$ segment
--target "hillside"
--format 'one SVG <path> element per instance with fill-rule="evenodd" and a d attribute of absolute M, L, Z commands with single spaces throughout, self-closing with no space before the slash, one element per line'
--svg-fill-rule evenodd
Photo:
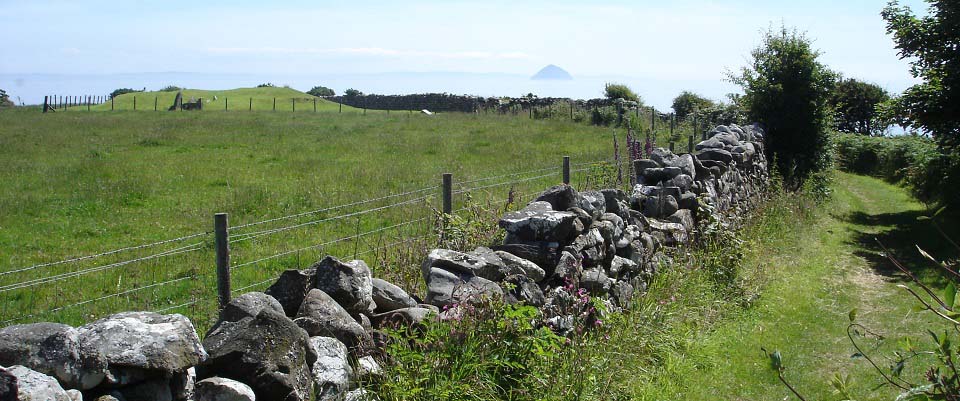
<path fill-rule="evenodd" d="M 337 103 L 313 96 L 291 88 L 281 87 L 257 87 L 225 90 L 215 90 L 187 89 L 183 90 L 183 101 L 187 102 L 191 100 L 203 99 L 203 111 L 222 111 L 226 109 L 232 111 L 272 111 L 276 99 L 276 111 L 291 111 L 296 103 L 296 111 L 312 112 L 315 100 L 317 111 L 339 111 L 340 107 Z M 152 91 L 123 94 L 117 97 L 113 103 L 113 110 L 133 110 L 136 100 L 136 110 L 153 111 L 155 104 L 157 110 L 162 111 L 167 110 L 173 103 L 177 92 Z M 111 111 L 111 104 L 109 100 L 105 103 L 90 107 L 94 111 Z M 355 112 L 360 110 L 347 106 L 343 106 L 343 112 Z M 73 107 L 68 110 L 76 110 L 85 111 L 87 107 Z"/>

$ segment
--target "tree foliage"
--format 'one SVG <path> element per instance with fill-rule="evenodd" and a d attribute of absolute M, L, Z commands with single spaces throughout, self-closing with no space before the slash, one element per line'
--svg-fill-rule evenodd
<path fill-rule="evenodd" d="M 110 97 L 111 99 L 124 94 L 131 93 L 139 92 L 140 91 L 129 88 L 118 88 L 110 93 Z"/>
<path fill-rule="evenodd" d="M 0 89 L 0 108 L 6 107 L 10 107 L 14 106 L 14 103 L 10 100 L 9 96 L 4 89 Z"/>
<path fill-rule="evenodd" d="M 744 94 L 739 100 L 746 109 L 747 117 L 761 124 L 767 131 L 766 144 L 787 184 L 797 186 L 808 177 L 829 164 L 829 137 L 827 131 L 829 110 L 828 101 L 835 77 L 833 73 L 817 60 L 819 53 L 812 48 L 810 40 L 800 33 L 782 26 L 779 30 L 769 30 L 764 33 L 762 44 L 751 52 L 752 60 L 750 65 L 742 68 L 739 75 L 731 75 L 731 80 L 743 88 Z"/>
<path fill-rule="evenodd" d="M 622 99 L 636 102 L 640 102 L 640 97 L 630 88 L 626 84 L 612 83 L 606 83 L 604 90 L 606 99 Z"/>
<path fill-rule="evenodd" d="M 830 97 L 830 103 L 834 112 L 834 127 L 837 131 L 856 133 L 867 135 L 881 135 L 890 124 L 879 113 L 877 106 L 890 99 L 889 93 L 878 85 L 853 79 L 842 79 L 837 82 Z"/>
<path fill-rule="evenodd" d="M 354 97 L 363 96 L 362 92 L 353 88 L 349 88 L 344 92 L 344 96 L 347 97 Z"/>
<path fill-rule="evenodd" d="M 335 90 L 322 86 L 315 86 L 306 93 L 313 96 L 321 97 L 326 96 L 335 96 Z"/>
<path fill-rule="evenodd" d="M 713 101 L 690 91 L 683 91 L 678 96 L 673 99 L 672 107 L 678 119 L 683 119 L 687 116 L 698 111 L 716 106 L 717 104 Z"/>
<path fill-rule="evenodd" d="M 910 9 L 893 1 L 884 8 L 881 14 L 887 25 L 887 33 L 892 34 L 901 58 L 911 60 L 911 75 L 923 81 L 907 89 L 902 95 L 890 102 L 888 112 L 902 124 L 930 132 L 944 147 L 956 149 L 960 143 L 960 2 L 953 0 L 928 0 L 930 7 L 928 15 L 918 19 Z"/>

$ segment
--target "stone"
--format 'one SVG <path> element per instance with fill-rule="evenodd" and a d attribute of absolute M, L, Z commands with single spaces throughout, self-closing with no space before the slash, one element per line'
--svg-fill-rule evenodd
<path fill-rule="evenodd" d="M 193 400 L 195 397 L 194 391 L 196 383 L 196 371 L 194 366 L 184 371 L 174 374 L 170 379 L 170 388 L 174 401 L 184 401 Z M 282 310 L 277 312 L 283 314 Z"/>
<path fill-rule="evenodd" d="M 433 268 L 438 268 L 456 274 L 476 275 L 479 272 L 488 270 L 486 261 L 478 256 L 447 249 L 433 249 L 429 253 L 421 265 L 421 271 L 428 282 L 430 273 Z"/>
<path fill-rule="evenodd" d="M 643 209 L 642 211 L 645 216 L 655 218 L 672 215 L 674 213 L 679 209 L 676 199 L 672 196 L 653 196 L 647 198 L 643 204 Z"/>
<path fill-rule="evenodd" d="M 348 351 L 346 346 L 335 338 L 317 336 L 310 338 L 310 345 L 317 354 L 317 360 L 312 364 L 311 369 L 316 397 L 319 400 L 334 400 L 348 389 L 353 375 L 353 370 L 350 364 Z"/>
<path fill-rule="evenodd" d="M 316 269 L 316 277 L 315 288 L 320 289 L 335 300 L 349 312 L 354 313 L 371 313 L 376 307 L 372 298 L 372 275 L 368 266 L 361 260 L 353 260 L 345 262 L 331 256 L 326 256 L 310 268 Z"/>
<path fill-rule="evenodd" d="M 21 365 L 43 374 L 55 377 L 66 387 L 84 390 L 91 389 L 100 383 L 105 377 L 107 365 L 106 359 L 94 349 L 81 347 L 79 331 L 67 325 L 55 323 L 35 323 L 9 326 L 0 330 L 0 365 L 5 366 Z"/>
<path fill-rule="evenodd" d="M 432 316 L 436 316 L 437 312 L 431 309 L 422 307 L 412 307 L 408 308 L 399 309 L 384 313 L 373 315 L 372 320 L 373 325 L 378 328 L 387 327 L 402 327 L 420 325 Z"/>
<path fill-rule="evenodd" d="M 123 395 L 118 392 L 119 391 L 114 391 L 114 392 L 110 394 L 102 395 L 94 399 L 94 401 L 124 401 L 126 400 L 122 400 Z"/>
<path fill-rule="evenodd" d="M 638 159 L 634 161 L 634 168 L 638 168 L 640 171 L 650 168 L 657 168 L 664 167 L 657 162 L 651 159 Z"/>
<path fill-rule="evenodd" d="M 582 261 L 576 256 L 567 251 L 563 251 L 552 277 L 553 284 L 559 286 L 568 285 L 579 286 L 579 282 L 582 269 Z"/>
<path fill-rule="evenodd" d="M 651 220 L 651 229 L 655 233 L 663 235 L 666 245 L 673 246 L 682 243 L 686 243 L 688 239 L 687 232 L 682 224 L 658 221 L 659 220 Z"/>
<path fill-rule="evenodd" d="M 499 285 L 494 282 L 478 276 L 474 276 L 461 283 L 455 285 L 452 294 L 452 299 L 455 304 L 480 304 L 492 300 L 502 300 L 504 295 L 502 290 Z"/>
<path fill-rule="evenodd" d="M 104 356 L 111 370 L 130 368 L 162 372 L 168 375 L 185 370 L 202 362 L 208 357 L 190 320 L 179 314 L 162 315 L 154 312 L 122 312 L 98 320 L 78 328 L 81 348 L 92 350 Z"/>
<path fill-rule="evenodd" d="M 498 256 L 503 262 L 506 268 L 507 275 L 513 275 L 520 274 L 530 278 L 534 282 L 541 282 L 545 277 L 545 271 L 533 262 L 503 251 L 495 251 Z"/>
<path fill-rule="evenodd" d="M 548 277 L 552 274 L 556 265 L 559 256 L 557 251 L 559 244 L 555 243 L 535 242 L 523 243 L 508 244 L 492 247 L 492 249 L 509 253 L 519 257 L 533 262 L 543 269 Z"/>
<path fill-rule="evenodd" d="M 580 280 L 580 286 L 590 292 L 591 295 L 598 296 L 606 295 L 612 287 L 612 280 L 604 273 L 603 269 L 598 267 L 584 270 Z"/>
<path fill-rule="evenodd" d="M 360 388 L 349 391 L 344 397 L 344 401 L 376 401 L 377 398 L 364 389 Z"/>
<path fill-rule="evenodd" d="M 565 211 L 573 207 L 579 207 L 579 195 L 573 187 L 565 184 L 561 184 L 550 188 L 541 193 L 533 202 L 545 202 L 551 205 L 552 210 L 559 211 Z"/>
<path fill-rule="evenodd" d="M 377 305 L 376 312 L 381 313 L 404 308 L 413 307 L 418 304 L 408 293 L 398 286 L 381 279 L 372 278 L 372 297 L 375 304 Z"/>
<path fill-rule="evenodd" d="M 708 160 L 718 161 L 723 163 L 728 164 L 732 161 L 732 157 L 731 153 L 725 150 L 721 149 L 704 149 L 697 154 L 698 159 L 702 162 Z"/>
<path fill-rule="evenodd" d="M 695 145 L 695 149 L 698 151 L 701 151 L 709 149 L 723 149 L 725 145 L 719 138 L 712 137 L 700 142 Z"/>
<path fill-rule="evenodd" d="M 612 287 L 611 292 L 613 299 L 617 306 L 622 308 L 626 308 L 630 306 L 630 302 L 632 301 L 635 289 L 631 284 L 625 281 L 621 281 L 617 280 Z"/>
<path fill-rule="evenodd" d="M 669 150 L 665 148 L 659 147 L 655 147 L 651 152 L 650 158 L 660 166 L 663 167 L 674 166 L 677 156 Z"/>
<path fill-rule="evenodd" d="M 691 189 L 694 182 L 693 177 L 685 174 L 681 174 L 673 178 L 664 182 L 665 186 L 678 188 L 681 193 L 687 192 Z"/>
<path fill-rule="evenodd" d="M 681 173 L 692 177 L 696 176 L 696 168 L 694 158 L 691 154 L 683 154 L 685 155 L 680 155 L 672 165 L 681 169 Z"/>
<path fill-rule="evenodd" d="M 80 391 L 76 389 L 67 389 L 65 391 L 71 401 L 83 401 L 83 393 Z"/>
<path fill-rule="evenodd" d="M 698 210 L 699 206 L 699 202 L 697 196 L 693 193 L 687 192 L 683 193 L 678 201 L 678 208 L 683 209 L 694 211 Z"/>
<path fill-rule="evenodd" d="M 357 359 L 356 366 L 354 370 L 354 378 L 361 383 L 365 383 L 370 381 L 374 378 L 383 376 L 384 372 L 380 365 L 373 356 L 365 356 Z"/>
<path fill-rule="evenodd" d="M 493 281 L 500 281 L 505 275 L 505 271 L 506 267 L 504 263 L 496 253 L 492 249 L 485 247 L 478 247 L 468 253 L 480 259 L 486 263 L 480 270 L 472 272 L 473 274 Z"/>
<path fill-rule="evenodd" d="M 619 256 L 614 256 L 609 269 L 610 275 L 613 278 L 618 278 L 634 274 L 639 271 L 639 265 L 635 261 Z"/>
<path fill-rule="evenodd" d="M 203 344 L 210 356 L 205 362 L 197 367 L 198 378 L 203 379 L 214 377 L 228 378 L 245 383 L 251 387 L 258 399 L 265 400 L 303 401 L 311 399 L 312 379 L 308 368 L 317 358 L 310 345 L 307 333 L 284 315 L 265 308 L 255 317 L 245 318 L 235 322 L 226 322 L 206 337 Z"/>
<path fill-rule="evenodd" d="M 6 369 L 9 375 L 15 377 L 16 391 L 15 397 L 11 399 L 21 401 L 72 401 L 70 397 L 55 378 L 49 376 L 20 365 L 15 365 Z M 9 383 L 11 379 L 5 379 Z"/>
<path fill-rule="evenodd" d="M 549 204 L 545 202 L 534 202 L 520 211 L 505 213 L 498 224 L 509 233 L 525 241 L 567 242 L 579 234 L 575 222 L 579 221 L 575 213 L 564 211 L 556 211 L 551 209 Z"/>
<path fill-rule="evenodd" d="M 212 377 L 199 381 L 196 386 L 196 401 L 255 401 L 256 397 L 252 388 L 244 383 L 226 378 L 218 377 Z"/>
<path fill-rule="evenodd" d="M 673 223 L 677 223 L 682 225 L 687 232 L 689 232 L 695 227 L 695 223 L 691 211 L 688 209 L 681 209 L 676 212 L 667 218 L 667 220 Z"/>
<path fill-rule="evenodd" d="M 275 298 L 282 306 L 285 314 L 289 317 L 295 316 L 308 292 L 313 288 L 315 288 L 316 274 L 315 270 L 285 270 L 280 276 L 265 292 L 267 294 Z"/>
<path fill-rule="evenodd" d="M 605 195 L 598 191 L 587 191 L 580 193 L 580 200 L 579 204 L 581 209 L 582 209 L 592 216 L 594 219 L 598 218 L 601 214 L 605 213 L 607 208 Z"/>
<path fill-rule="evenodd" d="M 122 387 L 118 390 L 125 401 L 173 401 L 173 397 L 170 386 L 169 380 L 165 378 L 155 378 L 127 386 Z"/>
<path fill-rule="evenodd" d="M 448 306 L 454 304 L 453 294 L 455 287 L 466 280 L 458 275 L 442 269 L 434 267 L 430 269 L 427 278 L 427 290 L 426 303 L 440 307 Z"/>
<path fill-rule="evenodd" d="M 320 289 L 313 289 L 307 295 L 293 322 L 305 331 L 310 336 L 323 336 L 336 338 L 352 349 L 360 347 L 370 342 L 370 338 L 361 325 L 338 303 L 331 297 Z"/>
<path fill-rule="evenodd" d="M 232 299 L 220 312 L 220 320 L 232 322 L 238 321 L 244 318 L 256 316 L 261 311 L 266 308 L 271 309 L 277 312 L 285 313 L 283 307 L 279 301 L 274 297 L 261 292 L 249 292 Z"/>
<path fill-rule="evenodd" d="M 526 276 L 522 275 L 512 275 L 506 277 L 504 281 L 504 288 L 505 298 L 508 303 L 517 303 L 522 302 L 526 304 L 539 307 L 543 305 L 545 301 L 543 293 L 539 286 L 533 280 Z"/>
<path fill-rule="evenodd" d="M 18 378 L 0 365 L 0 401 L 18 401 Z"/>
<path fill-rule="evenodd" d="M 603 195 L 605 199 L 605 212 L 608 213 L 620 214 L 622 212 L 620 204 L 623 202 L 628 202 L 629 198 L 625 192 L 619 189 L 604 189 L 600 191 Z"/>

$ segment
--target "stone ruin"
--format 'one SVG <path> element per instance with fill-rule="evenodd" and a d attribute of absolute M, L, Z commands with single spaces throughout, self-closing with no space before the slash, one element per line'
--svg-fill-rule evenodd
<path fill-rule="evenodd" d="M 427 288 L 423 300 L 388 282 L 374 277 L 362 260 L 341 261 L 329 255 L 305 270 L 287 270 L 264 292 L 250 292 L 233 299 L 221 312 L 218 320 L 201 341 L 189 319 L 179 314 L 163 315 L 151 312 L 123 312 L 77 327 L 54 323 L 22 324 L 0 329 L 0 400 L 107 401 L 316 400 L 360 400 L 369 397 L 359 384 L 383 373 L 374 356 L 384 338 L 380 327 L 421 324 L 427 320 L 454 318 L 460 306 L 492 298 L 537 306 L 543 313 L 542 323 L 562 335 L 572 330 L 573 317 L 565 306 L 580 288 L 602 299 L 614 310 L 628 305 L 635 294 L 644 292 L 652 277 L 668 261 L 673 250 L 691 243 L 706 224 L 735 224 L 761 201 L 769 180 L 761 130 L 754 127 L 718 126 L 696 148 L 696 154 L 676 155 L 664 149 L 655 149 L 648 159 L 635 161 L 638 182 L 629 194 L 619 189 L 579 192 L 567 185 L 551 187 L 520 211 L 506 213 L 498 223 L 507 232 L 503 244 L 464 253 L 440 248 L 430 251 L 420 266 Z"/>

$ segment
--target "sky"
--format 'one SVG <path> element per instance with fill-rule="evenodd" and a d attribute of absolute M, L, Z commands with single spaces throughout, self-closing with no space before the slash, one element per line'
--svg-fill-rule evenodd
<path fill-rule="evenodd" d="M 0 74 L 109 74 L 181 71 L 218 74 L 371 74 L 393 72 L 448 72 L 532 74 L 547 64 L 559 65 L 576 77 L 630 77 L 648 80 L 689 81 L 693 91 L 704 82 L 718 82 L 748 62 L 750 50 L 759 44 L 762 30 L 783 25 L 804 32 L 822 53 L 820 61 L 847 76 L 873 82 L 897 93 L 913 83 L 906 60 L 900 60 L 879 14 L 886 1 L 848 0 L 769 1 L 746 0 L 728 1 L 681 0 L 677 1 L 498 1 L 469 2 L 424 0 L 400 2 L 374 1 L 329 2 L 319 1 L 184 1 L 86 1 L 0 1 L 0 25 L 5 33 L 0 45 Z M 927 10 L 922 0 L 903 0 L 918 14 Z"/>

